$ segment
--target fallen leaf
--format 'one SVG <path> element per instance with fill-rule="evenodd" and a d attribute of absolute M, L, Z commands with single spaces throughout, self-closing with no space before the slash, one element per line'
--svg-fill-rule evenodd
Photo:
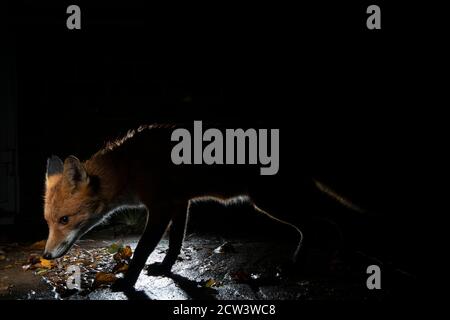
<path fill-rule="evenodd" d="M 56 266 L 56 263 L 53 261 L 42 258 L 40 258 L 40 263 L 42 267 L 42 268 L 51 269 Z"/>
<path fill-rule="evenodd" d="M 37 264 L 32 264 L 29 269 L 29 270 L 33 270 L 42 268 L 42 267 L 41 263 L 35 263 Z"/>
<path fill-rule="evenodd" d="M 112 244 L 108 247 L 108 251 L 110 254 L 114 254 L 114 253 L 118 252 L 118 250 L 123 246 L 117 243 L 114 243 Z"/>
<path fill-rule="evenodd" d="M 132 255 L 132 250 L 130 246 L 126 246 L 122 251 L 121 253 L 124 259 L 130 259 Z"/>
<path fill-rule="evenodd" d="M 130 260 L 130 259 L 132 255 L 132 250 L 130 246 L 126 246 L 126 247 L 119 248 L 116 254 L 114 254 L 113 259 L 117 261 L 126 260 Z"/>
<path fill-rule="evenodd" d="M 114 272 L 112 273 L 124 273 L 129 270 L 128 269 L 129 265 L 126 263 L 123 262 L 119 263 L 115 266 L 114 267 L 112 271 Z"/>
<path fill-rule="evenodd" d="M 213 279 L 209 279 L 205 284 L 206 289 L 207 288 L 210 288 L 217 285 L 217 281 Z"/>
<path fill-rule="evenodd" d="M 36 242 L 30 246 L 30 249 L 35 250 L 44 250 L 46 245 L 46 240 L 43 240 Z"/>
<path fill-rule="evenodd" d="M 112 273 L 98 272 L 95 277 L 93 285 L 95 287 L 97 287 L 104 284 L 111 284 L 115 282 L 117 278 L 115 274 Z"/>
<path fill-rule="evenodd" d="M 48 269 L 40 268 L 38 270 L 37 268 L 36 275 L 42 275 L 48 272 Z"/>

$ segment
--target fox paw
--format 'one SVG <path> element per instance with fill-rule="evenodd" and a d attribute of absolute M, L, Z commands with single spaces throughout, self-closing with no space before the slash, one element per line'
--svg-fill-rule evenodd
<path fill-rule="evenodd" d="M 147 270 L 147 275 L 155 276 L 156 275 L 165 275 L 170 274 L 171 270 L 171 266 L 167 265 L 169 264 L 161 263 L 152 263 L 154 264 L 147 265 L 145 268 L 146 272 Z"/>

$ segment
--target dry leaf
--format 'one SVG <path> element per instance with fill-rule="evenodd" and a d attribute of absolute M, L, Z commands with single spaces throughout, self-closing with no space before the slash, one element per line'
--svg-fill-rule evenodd
<path fill-rule="evenodd" d="M 117 278 L 113 273 L 98 272 L 95 277 L 95 279 L 93 285 L 95 287 L 97 287 L 104 284 L 111 284 L 115 282 Z"/>
<path fill-rule="evenodd" d="M 40 262 L 42 268 L 51 269 L 56 266 L 56 263 L 53 261 L 42 258 L 41 257 Z"/>
<path fill-rule="evenodd" d="M 116 253 L 122 246 L 120 244 L 114 243 L 110 245 L 107 250 L 108 250 L 109 253 L 112 254 Z"/>
<path fill-rule="evenodd" d="M 125 273 L 128 269 L 129 265 L 125 263 L 121 262 L 122 263 L 118 263 L 113 269 L 113 273 Z"/>
<path fill-rule="evenodd" d="M 114 260 L 119 261 L 124 260 L 128 260 L 131 258 L 132 254 L 132 250 L 130 246 L 126 246 L 126 247 L 119 248 L 116 254 L 113 255 Z"/>
<path fill-rule="evenodd" d="M 122 257 L 122 258 L 126 260 L 131 258 L 132 254 L 132 250 L 130 246 L 126 246 L 126 247 L 118 251 L 121 253 Z"/>
<path fill-rule="evenodd" d="M 205 284 L 206 289 L 207 288 L 210 288 L 217 285 L 217 281 L 213 279 L 209 279 Z"/>
<path fill-rule="evenodd" d="M 37 268 L 36 275 L 42 275 L 48 272 L 48 269 L 40 268 L 38 270 Z"/>

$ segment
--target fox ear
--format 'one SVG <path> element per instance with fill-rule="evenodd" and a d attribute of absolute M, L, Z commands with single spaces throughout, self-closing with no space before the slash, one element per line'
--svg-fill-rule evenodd
<path fill-rule="evenodd" d="M 62 160 L 58 157 L 54 155 L 52 155 L 47 161 L 47 170 L 46 174 L 47 178 L 54 175 L 63 173 L 64 166 Z"/>
<path fill-rule="evenodd" d="M 65 159 L 64 166 L 63 175 L 66 180 L 72 187 L 76 187 L 81 184 L 90 182 L 86 171 L 83 165 L 78 158 L 74 156 L 70 156 Z"/>

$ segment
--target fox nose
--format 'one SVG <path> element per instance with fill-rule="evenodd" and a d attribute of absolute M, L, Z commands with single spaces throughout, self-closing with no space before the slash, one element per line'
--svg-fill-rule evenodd
<path fill-rule="evenodd" d="M 45 252 L 44 251 L 43 258 L 47 260 L 53 259 L 52 258 L 52 257 L 51 253 Z"/>

